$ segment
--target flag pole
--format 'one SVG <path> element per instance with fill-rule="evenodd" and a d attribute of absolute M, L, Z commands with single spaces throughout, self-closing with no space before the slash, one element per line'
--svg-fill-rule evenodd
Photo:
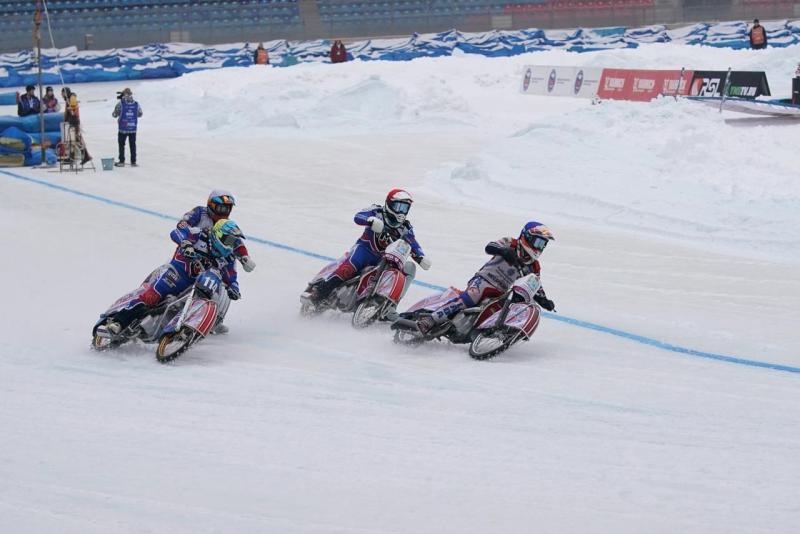
<path fill-rule="evenodd" d="M 38 75 L 39 103 L 40 146 L 41 152 L 41 160 L 40 165 L 43 166 L 46 164 L 45 134 L 43 100 L 42 75 L 41 41 L 40 28 L 42 19 L 41 0 L 35 0 L 34 27 L 34 37 L 37 53 Z"/>

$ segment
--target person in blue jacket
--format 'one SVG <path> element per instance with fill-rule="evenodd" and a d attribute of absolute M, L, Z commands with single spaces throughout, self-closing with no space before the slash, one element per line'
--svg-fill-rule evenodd
<path fill-rule="evenodd" d="M 407 218 L 413 199 L 409 193 L 401 189 L 394 189 L 389 192 L 383 205 L 374 204 L 356 214 L 353 221 L 358 225 L 365 227 L 361 236 L 351 249 L 349 254 L 339 264 L 335 270 L 327 279 L 321 280 L 311 286 L 307 296 L 310 301 L 317 304 L 326 299 L 332 291 L 361 272 L 365 267 L 377 265 L 381 258 L 381 252 L 395 240 L 404 239 L 411 247 L 413 260 L 426 270 L 431 267 L 431 263 L 416 240 L 412 226 Z M 413 279 L 415 272 L 406 272 L 408 284 Z M 407 267 L 406 271 L 410 270 L 412 264 Z"/>
<path fill-rule="evenodd" d="M 125 165 L 125 143 L 127 138 L 129 144 L 131 156 L 131 166 L 137 167 L 136 139 L 138 122 L 138 118 L 142 117 L 142 109 L 138 102 L 134 101 L 131 89 L 125 88 L 119 95 L 120 100 L 116 105 L 111 117 L 118 118 L 118 138 L 119 156 L 115 166 L 122 167 Z"/>
<path fill-rule="evenodd" d="M 35 85 L 28 85 L 24 94 L 19 97 L 18 102 L 18 116 L 23 117 L 40 113 L 40 102 L 39 98 L 35 96 Z"/>

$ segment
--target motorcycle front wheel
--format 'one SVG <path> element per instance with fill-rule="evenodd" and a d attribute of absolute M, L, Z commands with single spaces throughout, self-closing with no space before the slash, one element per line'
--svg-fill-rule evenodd
<path fill-rule="evenodd" d="M 482 332 L 477 335 L 470 345 L 469 353 L 472 358 L 478 360 L 487 360 L 505 351 L 520 339 L 520 332 L 488 331 L 490 332 Z"/>
<path fill-rule="evenodd" d="M 352 319 L 352 324 L 354 328 L 362 329 L 367 327 L 378 319 L 383 309 L 384 303 L 379 301 L 376 299 L 368 298 L 359 303 L 354 312 Z"/>
<path fill-rule="evenodd" d="M 175 359 L 185 352 L 197 339 L 200 336 L 192 329 L 184 326 L 180 331 L 167 333 L 161 336 L 156 352 L 157 360 L 161 363 L 166 363 Z"/>

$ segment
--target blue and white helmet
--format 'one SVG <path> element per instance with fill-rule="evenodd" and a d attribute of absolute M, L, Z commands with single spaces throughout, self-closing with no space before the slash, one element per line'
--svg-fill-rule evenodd
<path fill-rule="evenodd" d="M 520 261 L 524 264 L 530 264 L 539 258 L 548 242 L 555 239 L 552 233 L 548 227 L 541 223 L 536 221 L 531 221 L 526 223 L 521 232 L 517 241 L 517 255 Z"/>

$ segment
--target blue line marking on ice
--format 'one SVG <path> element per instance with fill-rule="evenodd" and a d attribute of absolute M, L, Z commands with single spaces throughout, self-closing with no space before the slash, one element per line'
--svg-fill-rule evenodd
<path fill-rule="evenodd" d="M 578 327 L 611 335 L 663 350 L 691 356 L 758 368 L 763 368 L 800 374 L 800 367 L 771 363 L 762 361 L 706 352 L 675 345 L 665 342 L 613 328 L 552 313 L 544 312 L 545 317 Z M 0 174 L 82 197 L 164 219 L 175 221 L 179 218 L 123 202 L 88 193 L 42 180 L 0 170 Z M 335 258 L 323 255 L 274 241 L 252 236 L 247 236 L 248 240 L 275 248 L 317 259 L 334 262 Z M 434 290 L 443 291 L 445 287 L 416 280 L 414 284 Z"/>

